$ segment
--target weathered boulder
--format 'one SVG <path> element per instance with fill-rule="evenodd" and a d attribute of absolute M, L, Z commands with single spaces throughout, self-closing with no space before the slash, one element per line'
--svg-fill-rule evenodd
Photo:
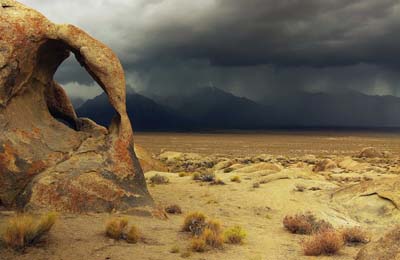
<path fill-rule="evenodd" d="M 381 158 L 385 157 L 385 153 L 380 151 L 373 147 L 368 147 L 363 149 L 362 150 L 357 157 L 362 158 Z"/>
<path fill-rule="evenodd" d="M 385 260 L 400 260 L 400 228 L 396 227 L 381 238 L 375 242 L 371 242 L 360 250 L 355 259 L 358 260 L 370 260 L 374 259 Z"/>
<path fill-rule="evenodd" d="M 47 208 L 63 211 L 110 211 L 114 209 L 122 209 L 153 202 L 148 192 L 142 170 L 134 151 L 132 126 L 126 112 L 126 92 L 124 72 L 117 56 L 106 46 L 75 26 L 54 24 L 39 13 L 13 0 L 0 0 L 0 205 L 7 207 L 32 208 L 36 209 Z M 68 57 L 72 52 L 78 61 L 105 91 L 116 114 L 108 129 L 99 126 L 90 120 L 77 117 L 69 99 L 63 89 L 54 81 L 53 77 L 59 65 Z"/>
<path fill-rule="evenodd" d="M 331 170 L 337 168 L 337 165 L 333 160 L 329 159 L 325 159 L 315 163 L 317 164 L 313 167 L 313 171 L 316 172 L 326 171 Z"/>
<path fill-rule="evenodd" d="M 341 205 L 346 208 L 349 214 L 358 221 L 370 224 L 385 225 L 391 225 L 397 223 L 400 219 L 400 178 L 396 176 L 397 177 L 387 177 L 370 181 L 364 181 L 357 184 L 342 188 L 333 193 L 332 196 L 333 201 Z"/>

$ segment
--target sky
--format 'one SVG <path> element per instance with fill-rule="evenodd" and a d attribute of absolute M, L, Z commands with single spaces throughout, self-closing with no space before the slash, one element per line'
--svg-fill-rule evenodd
<path fill-rule="evenodd" d="M 213 86 L 256 100 L 280 94 L 295 94 L 299 91 L 330 92 L 353 90 L 374 95 L 400 95 L 400 19 L 400 1 L 396 0 L 203 0 L 70 0 L 66 1 L 44 0 L 20 0 L 25 4 L 38 10 L 54 22 L 75 24 L 112 48 L 120 58 L 125 70 L 128 89 L 160 96 L 167 96 L 200 87 Z M 98 95 L 101 91 L 87 74 L 71 57 L 59 69 L 56 78 L 66 89 L 70 96 L 86 99 Z"/>

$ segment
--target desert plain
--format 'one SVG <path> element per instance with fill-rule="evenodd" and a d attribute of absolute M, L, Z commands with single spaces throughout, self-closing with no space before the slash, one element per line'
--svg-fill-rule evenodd
<path fill-rule="evenodd" d="M 85 259 L 89 260 L 168 259 L 232 259 L 243 260 L 316 259 L 355 259 L 364 246 L 372 246 L 387 232 L 396 226 L 400 217 L 399 211 L 400 137 L 399 133 L 343 132 L 283 132 L 271 131 L 254 133 L 136 133 L 135 142 L 146 150 L 153 163 L 144 167 L 149 190 L 154 200 L 154 207 L 133 208 L 124 212 L 98 213 L 63 213 L 59 215 L 56 223 L 46 238 L 35 246 L 18 253 L 8 249 L 0 249 L 0 260 L 38 260 Z M 325 256 L 305 256 L 302 247 L 302 243 L 310 235 L 292 234 L 282 224 L 284 216 L 313 213 L 317 218 L 329 222 L 334 228 L 359 227 L 368 233 L 370 243 L 344 245 L 336 254 Z M 248 233 L 242 244 L 235 245 L 227 244 L 218 249 L 209 249 L 204 252 L 193 252 L 189 249 L 191 236 L 181 230 L 185 216 L 192 212 L 203 212 L 209 219 L 218 219 L 225 229 L 239 224 Z M 125 217 L 140 230 L 142 238 L 137 244 L 131 244 L 105 237 L 105 225 L 111 217 Z M 16 212 L 4 210 L 0 211 L 0 226 L 4 226 Z M 182 214 L 167 214 L 163 208 L 175 204 L 181 206 Z M 153 176 L 166 177 L 167 183 L 159 184 L 151 180 Z M 211 176 L 209 180 L 201 176 Z"/>

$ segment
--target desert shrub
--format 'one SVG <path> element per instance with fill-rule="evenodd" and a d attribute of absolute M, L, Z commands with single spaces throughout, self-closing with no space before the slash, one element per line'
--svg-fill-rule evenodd
<path fill-rule="evenodd" d="M 190 247 L 192 251 L 197 252 L 202 252 L 206 251 L 207 247 L 207 245 L 205 239 L 201 237 L 194 237 L 191 241 Z"/>
<path fill-rule="evenodd" d="M 193 180 L 195 180 L 205 182 L 211 182 L 215 181 L 215 174 L 213 173 L 196 173 L 194 174 L 193 175 Z"/>
<path fill-rule="evenodd" d="M 220 221 L 215 219 L 210 219 L 212 220 L 207 221 L 206 226 L 207 228 L 215 233 L 221 233 L 222 231 L 222 227 Z"/>
<path fill-rule="evenodd" d="M 29 246 L 34 245 L 50 231 L 55 222 L 57 217 L 55 213 L 50 213 L 41 216 L 39 220 L 35 220 L 33 216 L 29 215 L 18 215 L 10 219 L 8 223 L 5 228 L 5 232 L 2 237 L 1 240 L 4 245 L 15 250 L 22 250 Z"/>
<path fill-rule="evenodd" d="M 150 178 L 151 185 L 152 184 L 165 184 L 169 183 L 169 179 L 168 177 L 157 174 L 156 174 Z"/>
<path fill-rule="evenodd" d="M 136 226 L 132 225 L 129 229 L 125 236 L 126 237 L 126 241 L 129 243 L 135 244 L 136 243 L 140 240 L 141 236 L 140 232 L 139 231 Z"/>
<path fill-rule="evenodd" d="M 176 204 L 171 204 L 173 205 L 170 205 L 166 207 L 165 206 L 165 211 L 170 214 L 182 214 L 182 210 L 180 206 Z"/>
<path fill-rule="evenodd" d="M 211 185 L 225 185 L 226 183 L 222 180 L 220 178 L 216 178 L 212 183 L 211 181 Z"/>
<path fill-rule="evenodd" d="M 326 229 L 313 235 L 307 240 L 303 241 L 302 245 L 304 254 L 308 256 L 331 255 L 337 253 L 341 249 L 344 244 L 343 238 L 341 234 L 334 230 L 330 229 Z"/>
<path fill-rule="evenodd" d="M 106 225 L 106 233 L 105 231 L 106 236 L 110 237 L 110 238 L 118 240 L 120 239 L 124 239 L 126 229 L 128 224 L 128 220 L 125 218 L 121 218 L 117 217 L 119 218 L 113 218 L 108 221 Z"/>
<path fill-rule="evenodd" d="M 297 214 L 293 216 L 285 216 L 283 220 L 283 223 L 284 227 L 292 233 L 299 234 L 310 234 L 321 231 L 327 229 L 331 229 L 333 228 L 331 224 L 330 223 L 323 220 L 318 220 L 314 215 L 310 213 L 305 213 L 307 214 Z"/>
<path fill-rule="evenodd" d="M 231 182 L 233 182 L 240 183 L 241 181 L 240 176 L 236 176 L 238 175 L 234 176 L 231 178 Z"/>
<path fill-rule="evenodd" d="M 185 217 L 183 226 L 182 227 L 182 231 L 189 232 L 190 232 L 194 235 L 200 235 L 203 231 L 206 226 L 206 217 L 203 213 L 199 212 L 194 212 L 189 214 Z"/>
<path fill-rule="evenodd" d="M 235 244 L 239 244 L 243 242 L 247 235 L 246 231 L 240 226 L 235 226 L 228 229 L 224 232 L 224 238 L 226 243 Z"/>
<path fill-rule="evenodd" d="M 200 237 L 200 239 L 203 239 L 207 245 L 213 248 L 222 248 L 224 242 L 224 238 L 222 234 L 221 230 L 216 231 L 209 228 L 205 228 L 203 232 Z"/>
<path fill-rule="evenodd" d="M 254 183 L 253 184 L 253 188 L 260 188 L 260 183 L 256 182 Z"/>
<path fill-rule="evenodd" d="M 341 230 L 341 232 L 344 242 L 348 244 L 367 243 L 371 240 L 370 239 L 368 233 L 359 227 L 352 227 L 350 228 L 345 228 Z"/>

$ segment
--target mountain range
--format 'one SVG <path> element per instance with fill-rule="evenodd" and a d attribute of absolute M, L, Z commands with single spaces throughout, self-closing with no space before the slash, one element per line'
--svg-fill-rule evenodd
<path fill-rule="evenodd" d="M 230 93 L 214 87 L 207 87 L 197 89 L 191 93 L 165 97 L 154 97 L 150 98 L 138 93 L 131 93 L 127 95 L 127 108 L 128 114 L 131 118 L 135 130 L 169 130 L 178 131 L 242 129 L 297 128 L 319 127 L 324 128 L 335 128 L 339 127 L 358 128 L 387 127 L 400 127 L 400 98 L 392 96 L 372 96 L 350 91 L 339 93 L 316 93 L 300 92 L 295 95 L 283 95 L 267 97 L 258 102 L 242 97 L 236 96 Z M 88 100 L 77 109 L 77 114 L 81 117 L 88 117 L 103 125 L 108 125 L 115 113 L 108 102 L 107 96 L 103 93 L 95 98 Z"/>

